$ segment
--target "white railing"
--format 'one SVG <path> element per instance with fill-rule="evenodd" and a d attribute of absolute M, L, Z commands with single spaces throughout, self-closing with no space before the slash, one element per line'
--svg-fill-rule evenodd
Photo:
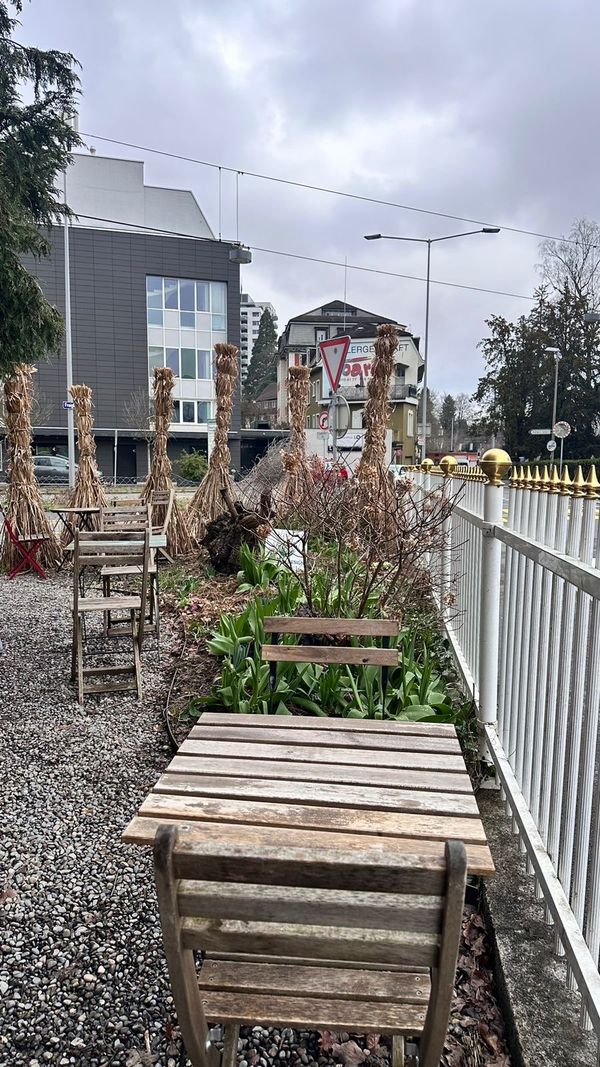
<path fill-rule="evenodd" d="M 598 481 L 593 467 L 585 480 L 580 468 L 572 484 L 568 474 L 514 471 L 507 485 L 499 483 L 502 465 L 497 452 L 485 454 L 481 469 L 416 470 L 411 475 L 422 494 L 436 490 L 446 493 L 454 502 L 447 538 L 431 565 L 436 573 L 448 576 L 448 594 L 440 597 L 447 632 L 467 689 L 474 696 L 481 725 L 482 753 L 491 759 L 539 897 L 545 899 L 547 920 L 555 925 L 555 951 L 567 957 L 569 986 L 582 994 L 582 1025 L 600 1034 L 600 771 L 599 719 L 600 709 L 600 534 Z"/>

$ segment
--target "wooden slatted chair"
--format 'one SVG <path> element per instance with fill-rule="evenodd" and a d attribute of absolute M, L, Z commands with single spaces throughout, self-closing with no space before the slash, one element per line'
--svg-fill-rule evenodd
<path fill-rule="evenodd" d="M 151 523 L 153 533 L 166 536 L 168 530 L 175 498 L 175 491 L 172 486 L 170 490 L 152 490 L 150 495 Z M 174 563 L 173 559 L 165 548 L 161 547 L 158 550 L 158 554 L 164 558 L 170 563 Z"/>
<path fill-rule="evenodd" d="M 384 708 L 390 668 L 398 666 L 398 651 L 389 647 L 390 638 L 398 636 L 399 624 L 398 620 L 295 617 L 265 617 L 264 622 L 264 633 L 271 636 L 271 643 L 264 642 L 262 649 L 262 659 L 270 663 L 272 692 L 275 692 L 277 663 L 282 662 L 311 663 L 324 665 L 341 664 L 348 665 L 377 666 L 382 668 L 382 687 Z M 338 645 L 279 644 L 277 638 L 285 634 L 299 635 L 316 635 L 381 638 L 383 647 L 353 647 Z"/>
<path fill-rule="evenodd" d="M 210 1040 L 209 1024 L 226 1025 L 224 1067 L 233 1067 L 239 1025 L 288 1025 L 294 1027 L 394 1034 L 394 1067 L 404 1064 L 404 1039 L 410 1037 L 420 1043 L 419 1067 L 438 1067 L 447 1031 L 460 934 L 467 866 L 465 847 L 459 840 L 441 844 L 438 855 L 410 852 L 390 855 L 388 865 L 374 869 L 365 854 L 354 852 L 271 847 L 253 842 L 251 829 L 235 845 L 219 843 L 219 837 L 172 825 L 158 827 L 154 848 L 155 873 L 163 937 L 179 1025 L 192 1067 L 219 1067 L 219 1053 Z M 193 950 L 203 951 L 203 963 L 198 975 Z"/>
<path fill-rule="evenodd" d="M 141 662 L 140 656 L 144 633 L 148 590 L 149 542 L 150 530 L 146 528 L 142 540 L 130 540 L 130 547 L 112 538 L 102 540 L 100 535 L 91 536 L 76 529 L 74 550 L 72 680 L 77 679 L 78 702 L 83 705 L 85 694 L 92 693 L 135 690 L 139 700 L 142 695 Z M 133 660 L 132 665 L 91 667 L 84 667 L 84 652 L 83 619 L 91 613 L 100 613 L 106 618 L 108 602 L 111 610 L 127 611 L 129 619 L 129 632 L 132 644 Z M 84 570 L 91 567 L 102 568 L 107 565 L 122 567 L 134 566 L 140 568 L 141 588 L 138 594 L 107 598 L 83 596 L 81 576 Z M 103 675 L 118 675 L 117 681 L 101 681 Z M 96 679 L 95 685 L 86 683 L 89 678 Z"/>
<path fill-rule="evenodd" d="M 121 531 L 140 532 L 150 527 L 151 523 L 150 504 L 133 503 L 131 504 L 121 504 L 102 508 L 100 512 L 100 531 L 105 532 Z"/>

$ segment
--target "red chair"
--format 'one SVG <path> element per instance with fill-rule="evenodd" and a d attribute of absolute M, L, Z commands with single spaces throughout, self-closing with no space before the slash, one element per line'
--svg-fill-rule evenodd
<path fill-rule="evenodd" d="M 47 576 L 36 557 L 43 544 L 50 538 L 44 534 L 32 534 L 21 538 L 16 534 L 10 521 L 0 506 L 0 513 L 4 519 L 4 528 L 8 537 L 21 557 L 8 575 L 8 579 L 13 579 L 28 566 L 37 572 L 40 578 L 46 580 Z"/>

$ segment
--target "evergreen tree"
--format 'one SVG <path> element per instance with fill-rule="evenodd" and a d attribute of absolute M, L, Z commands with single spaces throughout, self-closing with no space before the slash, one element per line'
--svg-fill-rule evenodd
<path fill-rule="evenodd" d="M 254 344 L 243 396 L 248 400 L 255 399 L 267 385 L 277 380 L 277 334 L 273 317 L 270 311 L 265 308 L 261 316 L 258 335 Z"/>
<path fill-rule="evenodd" d="M 18 13 L 22 10 L 22 0 L 0 0 L 0 376 L 6 376 L 17 363 L 34 363 L 59 347 L 64 323 L 57 309 L 47 302 L 36 279 L 26 270 L 20 259 L 26 253 L 37 257 L 49 254 L 50 248 L 47 238 L 39 229 L 49 226 L 63 215 L 62 197 L 55 188 L 57 177 L 68 165 L 70 151 L 82 142 L 69 123 L 74 116 L 79 80 L 75 72 L 76 62 L 72 55 L 54 51 L 46 52 L 19 44 L 12 36 L 19 22 L 9 14 L 9 2 Z M 32 96 L 31 103 L 23 103 L 24 90 Z"/>
<path fill-rule="evenodd" d="M 446 394 L 442 401 L 440 411 L 440 425 L 445 437 L 449 444 L 456 417 L 456 403 L 452 394 Z"/>

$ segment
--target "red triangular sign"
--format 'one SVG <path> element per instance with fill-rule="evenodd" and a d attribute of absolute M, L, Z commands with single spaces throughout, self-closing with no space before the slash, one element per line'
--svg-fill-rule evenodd
<path fill-rule="evenodd" d="M 325 370 L 330 382 L 332 390 L 335 393 L 338 387 L 345 361 L 351 341 L 350 336 L 342 336 L 319 342 L 318 346 Z"/>

